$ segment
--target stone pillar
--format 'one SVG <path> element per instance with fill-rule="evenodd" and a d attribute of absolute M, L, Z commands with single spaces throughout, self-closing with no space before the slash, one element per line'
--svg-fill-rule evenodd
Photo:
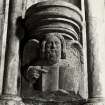
<path fill-rule="evenodd" d="M 64 0 L 67 1 L 75 5 L 81 9 L 81 0 Z"/>
<path fill-rule="evenodd" d="M 87 68 L 87 44 L 86 31 L 86 26 L 85 13 L 85 2 L 84 4 L 85 0 L 81 0 L 81 10 L 83 18 L 83 23 L 82 32 L 82 36 L 83 50 L 83 63 L 82 68 L 83 66 L 82 80 L 84 82 L 81 82 L 81 87 L 83 88 L 80 88 L 81 92 L 80 92 L 85 99 L 89 98 L 88 97 L 88 80 L 87 75 L 88 77 Z"/>
<path fill-rule="evenodd" d="M 4 77 L 3 92 L 1 98 L 1 100 L 4 100 L 2 101 L 1 102 L 5 103 L 2 105 L 16 105 L 16 102 L 19 101 L 21 102 L 21 99 L 18 97 L 17 96 L 18 93 L 17 90 L 18 74 L 19 70 L 19 37 L 17 37 L 21 34 L 20 33 L 18 29 L 18 22 L 20 15 L 21 17 L 22 7 L 22 0 L 10 0 L 9 6 L 10 4 L 9 13 L 8 25 L 7 40 L 6 52 L 5 63 L 5 69 L 4 67 L 5 71 Z"/>
<path fill-rule="evenodd" d="M 1 0 L 0 3 L 1 4 L 0 7 L 0 15 L 1 13 L 0 18 L 0 50 L 1 48 L 0 53 L 0 94 L 2 94 L 3 79 L 4 71 L 5 54 L 6 44 L 7 32 L 8 22 L 8 18 L 9 4 L 9 0 L 5 0 L 7 1 L 5 3 L 4 0 Z"/>
<path fill-rule="evenodd" d="M 4 18 L 4 5 L 3 7 L 4 3 L 3 0 L 1 0 L 0 3 L 1 4 L 0 7 L 0 95 L 2 92 L 2 88 L 3 78 L 3 74 L 2 61 L 2 49 L 3 51 L 2 46 L 2 42 L 3 36 L 3 32 Z"/>
<path fill-rule="evenodd" d="M 87 0 L 87 2 L 85 1 L 87 5 L 86 9 L 87 25 L 87 46 L 88 52 L 87 50 L 88 58 L 88 76 L 89 84 L 88 82 L 89 88 L 89 102 L 88 100 L 87 104 L 105 104 L 105 33 L 104 29 L 105 31 L 104 18 L 104 0 Z"/>

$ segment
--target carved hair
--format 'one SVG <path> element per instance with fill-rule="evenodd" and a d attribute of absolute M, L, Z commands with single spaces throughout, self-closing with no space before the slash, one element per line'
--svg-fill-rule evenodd
<path fill-rule="evenodd" d="M 66 45 L 65 40 L 61 33 L 57 33 L 53 32 L 55 33 L 48 33 L 44 35 L 44 37 L 40 43 L 41 53 L 41 57 L 44 58 L 45 50 L 46 39 L 52 36 L 56 36 L 59 40 L 60 38 L 61 46 L 61 59 L 66 59 Z"/>

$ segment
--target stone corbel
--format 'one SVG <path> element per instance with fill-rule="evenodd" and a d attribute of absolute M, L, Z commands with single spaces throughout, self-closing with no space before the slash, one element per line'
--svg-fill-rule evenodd
<path fill-rule="evenodd" d="M 81 11 L 75 6 L 69 3 L 62 1 L 45 1 L 47 2 L 43 2 L 36 4 L 32 5 L 26 12 L 24 22 L 25 20 L 25 25 L 26 33 L 24 37 L 24 40 L 26 37 L 28 41 L 27 42 L 24 47 L 25 48 L 30 40 L 37 40 L 40 42 L 43 38 L 44 35 L 49 34 L 56 35 L 54 34 L 59 34 L 59 36 L 63 36 L 63 37 L 66 43 L 67 41 L 71 43 L 69 47 L 72 47 L 72 50 L 77 50 L 75 51 L 70 55 L 73 55 L 76 60 L 73 61 L 74 66 L 70 65 L 71 67 L 70 69 L 71 71 L 68 70 L 69 73 L 72 72 L 76 75 L 76 74 L 79 75 L 79 74 L 72 71 L 73 69 L 77 70 L 81 75 L 81 69 L 84 69 L 82 68 L 81 67 L 81 63 L 84 63 L 79 60 L 81 59 L 83 54 L 82 53 L 82 46 L 81 42 L 82 38 L 81 32 L 82 28 L 82 18 Z M 76 78 L 72 79 L 68 74 L 68 78 L 70 78 L 73 83 L 72 82 L 73 86 L 71 88 L 72 92 L 75 89 L 77 94 L 79 86 L 77 86 L 75 81 L 73 80 Z M 27 50 L 28 49 L 24 49 L 24 55 L 23 53 L 24 59 L 23 61 L 28 61 L 30 60 L 26 60 L 25 54 L 25 50 Z M 63 87 L 67 89 L 68 88 L 69 90 L 69 88 L 64 86 L 65 82 L 63 85 L 61 81 L 61 88 L 63 88 Z M 61 78 L 64 78 L 66 74 L 66 72 L 64 76 L 62 71 L 62 75 Z M 76 52 L 79 52 L 76 57 L 73 53 L 77 53 Z M 78 77 L 80 80 L 79 76 L 75 79 L 79 82 Z M 75 65 L 76 63 L 78 63 L 76 66 L 75 68 Z M 79 70 L 78 68 L 77 66 L 79 66 Z M 70 87 L 70 82 L 69 85 Z M 35 44 L 34 42 L 33 44 Z M 65 58 L 64 60 L 66 60 Z M 80 63 L 80 67 L 79 65 Z M 73 57 L 72 58 L 73 60 Z M 24 65 L 24 62 L 23 63 Z"/>

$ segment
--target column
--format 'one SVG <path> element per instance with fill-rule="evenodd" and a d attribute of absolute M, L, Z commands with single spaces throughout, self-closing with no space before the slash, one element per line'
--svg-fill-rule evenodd
<path fill-rule="evenodd" d="M 88 77 L 87 70 L 87 45 L 86 32 L 86 26 L 85 13 L 85 3 L 84 5 L 85 0 L 81 0 L 81 9 L 83 20 L 82 34 L 82 38 L 83 48 L 83 63 L 82 67 L 83 67 L 82 79 L 81 86 L 83 88 L 80 88 L 81 92 L 80 92 L 85 99 L 89 98 L 88 97 L 88 80 L 87 75 Z"/>
<path fill-rule="evenodd" d="M 16 95 L 17 93 L 17 79 L 19 68 L 19 40 L 18 36 L 19 36 L 17 32 L 17 21 L 19 17 L 20 15 L 21 17 L 22 5 L 22 0 L 18 1 L 19 0 L 12 1 L 14 0 L 10 0 L 10 8 L 11 6 L 9 13 L 8 27 L 7 40 L 6 58 L 5 59 L 5 75 L 4 75 L 5 77 L 3 94 L 11 94 Z"/>
<path fill-rule="evenodd" d="M 7 1 L 5 3 L 4 0 L 1 0 L 0 3 L 1 4 L 0 7 L 0 12 L 1 16 L 0 17 L 0 96 L 2 93 L 3 79 L 4 72 L 4 68 L 5 56 L 6 44 L 7 32 L 8 22 L 8 18 L 9 4 L 9 0 L 5 0 Z"/>
<path fill-rule="evenodd" d="M 4 67 L 5 71 L 4 78 L 3 91 L 2 95 L 1 100 L 3 99 L 3 101 L 7 101 L 7 104 L 5 105 L 15 105 L 14 100 L 18 101 L 20 101 L 20 99 L 21 98 L 17 97 L 18 92 L 17 89 L 18 86 L 17 85 L 18 80 L 19 66 L 19 42 L 20 44 L 19 39 L 20 41 L 19 36 L 23 36 L 22 35 L 18 26 L 19 17 L 21 17 L 22 9 L 22 0 L 10 0 L 9 5 L 10 5 L 9 12 L 8 26 L 7 39 L 6 53 L 5 60 L 5 69 Z M 8 102 L 8 100 L 13 100 L 12 102 L 10 101 Z"/>
<path fill-rule="evenodd" d="M 87 50 L 88 68 L 88 79 L 89 95 L 89 99 L 87 103 L 88 104 L 105 104 L 105 31 L 104 13 L 104 0 L 87 0 L 85 1 L 87 5 L 86 9 L 86 13 L 87 31 Z"/>
<path fill-rule="evenodd" d="M 2 46 L 2 42 L 3 36 L 3 32 L 4 18 L 4 1 L 2 0 L 0 2 L 0 96 L 2 92 L 2 88 L 3 78 L 3 70 L 4 72 L 2 65 L 2 49 L 3 51 Z"/>

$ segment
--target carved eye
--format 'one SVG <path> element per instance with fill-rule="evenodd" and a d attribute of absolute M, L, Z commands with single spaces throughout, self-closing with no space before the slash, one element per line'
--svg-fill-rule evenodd
<path fill-rule="evenodd" d="M 57 41 L 55 41 L 55 43 L 56 45 L 61 44 Z"/>
<path fill-rule="evenodd" d="M 51 42 L 47 41 L 49 42 L 46 42 L 46 47 L 50 47 L 52 45 Z"/>
<path fill-rule="evenodd" d="M 60 48 L 61 45 L 62 44 L 57 41 L 55 41 L 55 43 L 56 47 Z"/>

